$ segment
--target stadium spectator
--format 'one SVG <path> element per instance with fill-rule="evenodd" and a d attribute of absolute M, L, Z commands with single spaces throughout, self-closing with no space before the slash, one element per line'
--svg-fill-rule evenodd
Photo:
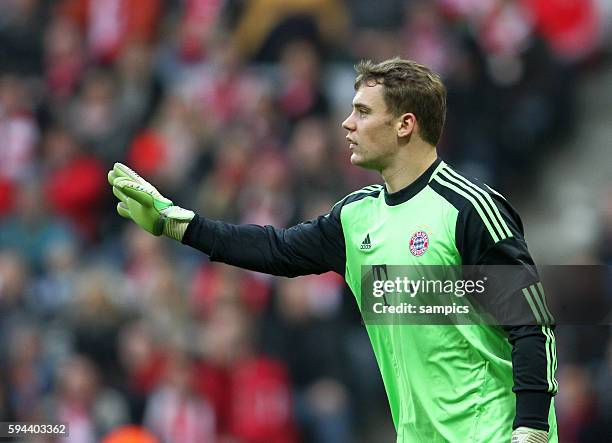
<path fill-rule="evenodd" d="M 104 173 L 104 165 L 96 156 L 83 151 L 69 132 L 61 128 L 50 128 L 45 135 L 43 143 L 46 171 L 46 179 L 44 184 L 45 200 L 49 202 L 50 209 L 57 215 L 68 220 L 77 228 L 81 238 L 89 243 L 97 240 L 100 216 L 99 211 L 101 201 L 103 197 Z"/>
<path fill-rule="evenodd" d="M 283 363 L 261 355 L 254 350 L 252 320 L 240 301 L 219 300 L 203 327 L 203 344 L 205 358 L 198 368 L 199 391 L 209 398 L 215 407 L 220 435 L 224 438 L 237 438 L 246 443 L 290 443 L 298 441 L 293 422 L 293 408 L 287 370 Z"/>
<path fill-rule="evenodd" d="M 43 404 L 46 415 L 51 422 L 66 423 L 69 429 L 69 435 L 58 440 L 63 443 L 94 443 L 111 430 L 128 421 L 128 411 L 125 401 L 120 393 L 103 385 L 100 380 L 98 370 L 91 360 L 79 355 L 75 355 L 70 357 L 60 365 L 57 375 L 56 394 L 47 398 Z"/>
<path fill-rule="evenodd" d="M 193 364 L 187 356 L 175 352 L 168 361 L 161 384 L 152 394 L 149 398 L 145 412 L 144 425 L 158 436 L 163 443 L 183 442 L 188 443 L 196 443 L 214 441 L 215 429 L 215 418 L 213 410 L 205 400 L 194 393 L 192 384 L 193 376 Z"/>

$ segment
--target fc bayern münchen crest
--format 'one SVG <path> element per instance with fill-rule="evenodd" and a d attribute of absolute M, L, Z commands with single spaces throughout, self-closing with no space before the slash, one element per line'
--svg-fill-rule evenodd
<path fill-rule="evenodd" d="M 410 252 L 415 256 L 419 256 L 423 255 L 426 251 L 428 247 L 429 243 L 429 239 L 427 234 L 423 231 L 419 231 L 411 236 L 409 247 L 410 245 Z"/>

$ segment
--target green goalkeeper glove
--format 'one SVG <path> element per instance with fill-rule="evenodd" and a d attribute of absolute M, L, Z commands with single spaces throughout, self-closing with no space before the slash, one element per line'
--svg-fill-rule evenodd
<path fill-rule="evenodd" d="M 548 443 L 548 433 L 543 430 L 538 430 L 526 427 L 519 427 L 512 432 L 511 443 Z"/>
<path fill-rule="evenodd" d="M 131 219 L 142 228 L 156 236 L 162 235 L 181 241 L 189 223 L 195 215 L 192 211 L 175 206 L 172 201 L 162 196 L 156 188 L 146 181 L 130 168 L 120 163 L 115 163 L 114 167 L 108 174 L 108 181 L 112 185 L 114 195 L 120 200 L 117 206 L 117 212 L 123 217 Z"/>

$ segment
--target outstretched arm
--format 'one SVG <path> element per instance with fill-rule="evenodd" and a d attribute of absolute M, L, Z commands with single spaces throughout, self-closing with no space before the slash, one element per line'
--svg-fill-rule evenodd
<path fill-rule="evenodd" d="M 213 260 L 256 271 L 289 277 L 331 271 L 344 275 L 345 265 L 344 238 L 340 221 L 341 204 L 336 205 L 330 213 L 286 229 L 278 229 L 271 226 L 247 225 L 235 225 L 198 216 L 194 212 L 180 208 L 164 197 L 149 183 L 125 165 L 117 162 L 109 174 L 109 181 L 113 188 L 113 192 L 119 199 L 117 210 L 121 216 L 131 219 L 141 227 L 154 235 L 165 235 L 204 252 Z"/>
<path fill-rule="evenodd" d="M 331 214 L 284 229 L 278 229 L 271 226 L 247 225 L 235 225 L 219 221 L 215 221 L 197 216 L 189 225 L 182 242 L 198 249 L 209 255 L 211 259 L 240 267 L 265 273 L 290 277 L 309 274 L 319 274 L 332 270 L 342 275 L 344 274 L 344 241 L 339 222 L 334 220 Z"/>

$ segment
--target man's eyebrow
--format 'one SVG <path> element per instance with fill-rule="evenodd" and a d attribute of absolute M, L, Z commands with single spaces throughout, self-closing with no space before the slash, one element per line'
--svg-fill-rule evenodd
<path fill-rule="evenodd" d="M 352 105 L 354 109 L 360 108 L 364 110 L 371 111 L 371 108 L 368 106 L 362 103 L 358 102 L 354 102 Z"/>

